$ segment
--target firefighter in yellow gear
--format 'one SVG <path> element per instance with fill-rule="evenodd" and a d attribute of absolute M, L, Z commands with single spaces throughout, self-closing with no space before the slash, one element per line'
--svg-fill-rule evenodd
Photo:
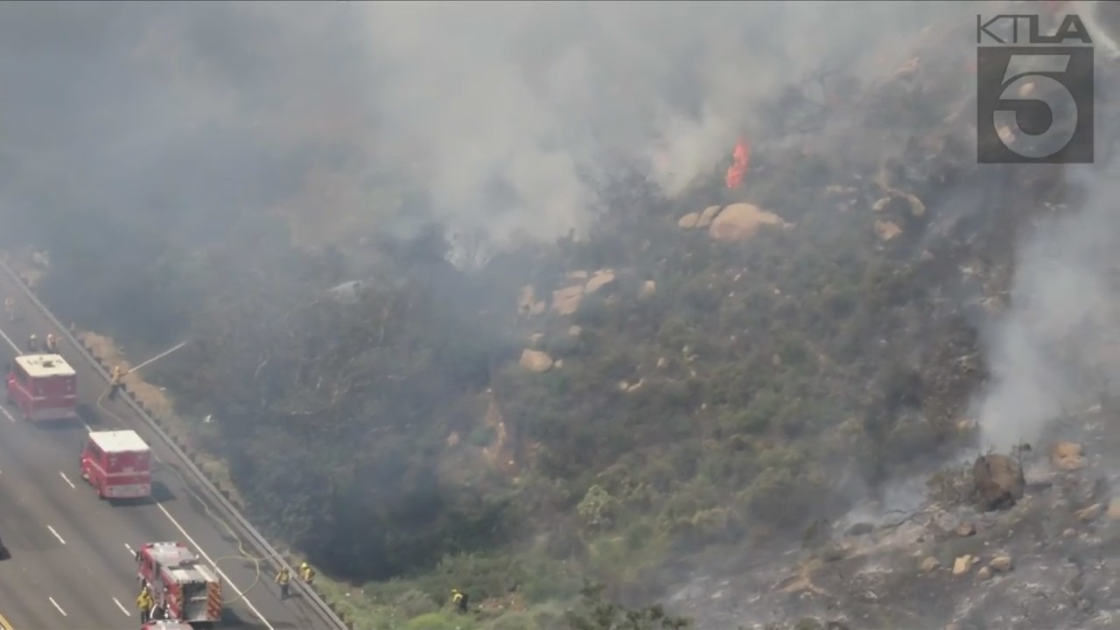
<path fill-rule="evenodd" d="M 452 593 L 451 602 L 455 609 L 460 613 L 466 613 L 468 609 L 468 595 L 456 588 L 452 588 Z"/>
<path fill-rule="evenodd" d="M 57 338 L 53 333 L 49 333 L 46 337 L 46 347 L 49 353 L 57 354 L 58 350 L 58 342 Z"/>
<path fill-rule="evenodd" d="M 289 597 L 290 589 L 290 580 L 291 576 L 288 568 L 286 566 L 281 568 L 275 578 L 275 582 L 279 585 L 280 590 L 281 600 L 285 600 Z"/>
<path fill-rule="evenodd" d="M 4 305 L 8 320 L 12 322 L 16 321 L 15 310 L 15 300 L 10 296 L 6 296 L 4 301 Z"/>
<path fill-rule="evenodd" d="M 151 618 L 151 613 L 154 606 L 154 600 L 146 585 L 141 591 L 136 600 L 136 606 L 139 611 L 140 617 L 141 624 L 148 622 Z"/>
<path fill-rule="evenodd" d="M 36 352 L 38 345 L 38 338 L 37 334 L 32 333 L 29 337 L 27 347 L 27 351 L 31 353 Z"/>
<path fill-rule="evenodd" d="M 300 577 L 304 583 L 309 585 L 312 584 L 315 576 L 315 571 L 306 561 L 301 563 L 300 568 Z"/>
<path fill-rule="evenodd" d="M 118 392 L 123 382 L 124 370 L 120 365 L 115 365 L 111 371 L 109 399 L 111 400 L 115 399 Z"/>

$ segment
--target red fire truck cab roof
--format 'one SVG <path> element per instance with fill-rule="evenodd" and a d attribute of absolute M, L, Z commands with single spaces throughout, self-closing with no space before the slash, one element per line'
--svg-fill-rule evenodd
<path fill-rule="evenodd" d="M 55 376 L 72 376 L 76 374 L 74 370 L 62 356 L 57 354 L 29 354 L 15 357 L 15 362 L 32 378 L 41 378 Z"/>
<path fill-rule="evenodd" d="M 195 630 L 189 623 L 173 620 L 158 620 L 146 623 L 142 628 L 142 630 Z"/>
<path fill-rule="evenodd" d="M 199 557 L 184 544 L 179 542 L 157 542 L 144 544 L 141 548 L 139 553 L 148 558 L 159 566 L 167 578 L 179 584 L 198 582 L 217 582 L 218 578 L 208 567 L 201 563 Z"/>
<path fill-rule="evenodd" d="M 146 442 L 133 430 L 113 430 L 109 431 L 91 431 L 88 438 L 105 453 L 148 452 L 150 449 Z"/>
<path fill-rule="evenodd" d="M 163 567 L 172 569 L 191 566 L 199 562 L 199 558 L 185 544 L 178 542 L 157 542 L 143 544 L 140 552 L 158 563 Z"/>

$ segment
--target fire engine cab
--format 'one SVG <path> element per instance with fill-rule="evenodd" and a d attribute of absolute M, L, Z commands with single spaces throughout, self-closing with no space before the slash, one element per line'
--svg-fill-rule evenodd
<path fill-rule="evenodd" d="M 7 403 L 16 406 L 25 420 L 42 421 L 77 419 L 76 405 L 77 401 L 76 374 L 74 370 L 60 354 L 28 354 L 16 357 L 9 367 L 7 378 Z"/>
<path fill-rule="evenodd" d="M 110 431 L 89 431 L 81 455 L 81 477 L 97 490 L 98 496 L 103 499 L 145 499 L 151 497 L 151 484 L 150 467 L 151 453 L 148 445 L 134 430 L 114 430 Z"/>
<path fill-rule="evenodd" d="M 198 557 L 182 543 L 176 542 L 145 543 L 136 553 L 139 581 L 150 589 L 157 613 L 153 617 L 205 627 L 209 627 L 221 619 L 222 607 L 221 583 L 214 571 L 199 561 Z"/>

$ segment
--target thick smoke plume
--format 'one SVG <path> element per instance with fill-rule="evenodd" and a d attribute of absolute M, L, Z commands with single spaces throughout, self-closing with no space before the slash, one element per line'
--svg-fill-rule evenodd
<path fill-rule="evenodd" d="M 418 190 L 424 203 L 404 203 L 412 224 L 434 217 L 461 229 L 480 229 L 500 236 L 519 229 L 546 238 L 584 227 L 597 165 L 623 158 L 644 163 L 670 195 L 719 168 L 739 136 L 758 124 L 756 104 L 822 67 L 855 74 L 898 66 L 894 45 L 907 42 L 937 12 L 961 11 L 951 3 L 802 2 L 798 3 L 488 3 L 87 3 L 13 3 L 0 7 L 0 81 L 8 194 L 16 205 L 121 215 L 199 239 L 226 229 L 233 209 L 258 208 L 286 213 L 335 237 L 351 233 L 354 225 L 381 224 Z"/>
<path fill-rule="evenodd" d="M 621 154 L 644 161 L 668 194 L 675 194 L 728 157 L 737 137 L 756 122 L 753 106 L 813 71 L 830 66 L 852 71 L 894 36 L 918 23 L 904 8 L 886 3 L 572 3 L 514 4 L 502 3 L 378 3 L 354 5 L 369 26 L 368 55 L 394 68 L 378 85 L 374 99 L 392 143 L 419 147 L 435 204 L 456 221 L 468 220 L 498 231 L 521 229 L 542 237 L 584 226 L 589 198 L 587 176 L 603 156 Z"/>
<path fill-rule="evenodd" d="M 977 411 L 985 445 L 1001 449 L 1037 439 L 1048 422 L 1096 404 L 1120 375 L 1113 356 L 1119 347 L 1120 286 L 1113 281 L 1119 261 L 1116 245 L 1120 240 L 1120 218 L 1114 201 L 1120 193 L 1116 165 L 1100 172 L 1072 171 L 1073 185 L 1088 188 L 1090 194 L 1083 207 L 1038 226 L 1019 247 L 1009 309 L 990 331 L 988 354 L 992 377 Z"/>

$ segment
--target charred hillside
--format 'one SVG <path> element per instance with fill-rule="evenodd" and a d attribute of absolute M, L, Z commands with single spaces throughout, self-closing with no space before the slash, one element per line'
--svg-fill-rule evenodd
<path fill-rule="evenodd" d="M 101 247 L 63 247 L 76 232 L 52 233 L 46 214 L 25 257 L 45 301 L 81 328 L 107 333 L 134 358 L 187 338 L 190 346 L 144 373 L 152 388 L 241 494 L 255 523 L 315 562 L 366 628 L 454 628 L 439 609 L 451 587 L 465 588 L 482 609 L 468 622 L 487 629 L 606 628 L 626 612 L 603 603 L 593 588 L 576 600 L 585 578 L 604 583 L 609 599 L 643 603 L 670 593 L 675 606 L 713 628 L 811 615 L 848 619 L 852 627 L 891 628 L 956 621 L 954 606 L 974 595 L 956 583 L 939 583 L 937 612 L 922 607 L 926 583 L 858 578 L 883 550 L 951 541 L 936 549 L 921 547 L 924 573 L 985 552 L 983 541 L 1028 553 L 1010 517 L 968 515 L 974 534 L 953 536 L 960 514 L 926 504 L 964 505 L 964 494 L 900 490 L 976 448 L 986 418 L 975 403 L 1001 375 L 985 336 L 1025 300 L 1015 292 L 1022 237 L 1077 213 L 1093 189 L 1061 167 L 977 166 L 966 58 L 933 45 L 945 34 L 927 30 L 916 51 L 876 82 L 827 72 L 767 98 L 758 122 L 741 140 L 750 154 L 741 182 L 727 186 L 736 137 L 728 137 L 728 159 L 679 196 L 666 196 L 642 165 L 624 160 L 596 182 L 595 218 L 584 232 L 553 240 L 520 239 L 501 244 L 421 219 L 439 215 L 424 194 L 405 195 L 403 203 L 420 217 L 402 236 L 357 226 L 327 245 L 299 246 L 294 234 L 316 220 L 248 210 L 216 239 L 175 239 L 156 221 L 132 223 L 118 216 L 70 225 L 103 234 Z M 1106 496 L 1048 478 L 1047 503 L 1021 503 L 1015 518 L 1042 519 L 1043 512 L 1099 506 L 1093 518 L 1068 517 L 1056 533 L 1080 553 L 1112 544 L 1064 534 L 1105 514 Z M 349 190 L 362 176 L 326 159 L 306 187 Z M 832 527 L 856 520 L 887 538 L 860 548 L 837 540 Z M 710 600 L 725 589 L 764 594 L 752 613 L 731 605 L 716 615 Z M 902 505 L 938 526 L 938 535 L 886 518 Z M 658 609 L 646 609 L 642 628 L 678 627 Z M 963 483 L 955 469 L 936 478 L 936 491 Z M 861 601 L 856 586 L 882 589 L 881 602 Z M 1116 419 L 1093 416 L 1094 432 L 1107 436 Z M 1007 611 L 1017 602 L 1008 589 L 990 596 Z M 919 575 L 918 563 L 899 561 L 896 571 Z M 712 586 L 720 570 L 744 579 Z M 1064 608 L 1047 618 L 1049 623 L 1072 623 Z M 87 280 L 95 260 L 111 273 Z M 115 252 L 114 238 L 136 242 Z M 571 600 L 582 613 L 561 613 Z M 1047 546 L 1051 532 L 1031 534 Z"/>

